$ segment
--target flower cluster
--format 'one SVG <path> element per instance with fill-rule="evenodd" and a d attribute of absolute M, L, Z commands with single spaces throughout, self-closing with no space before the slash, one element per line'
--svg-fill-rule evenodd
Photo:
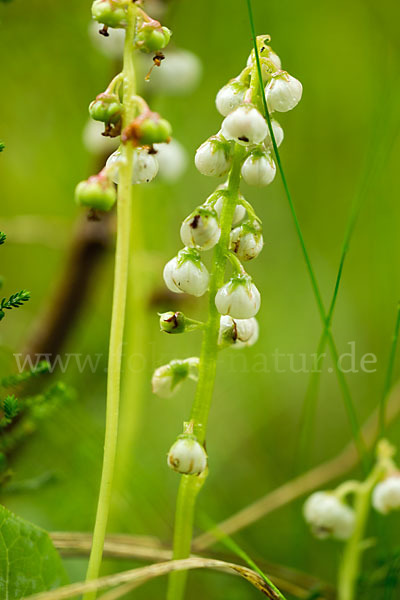
<path fill-rule="evenodd" d="M 395 510 L 400 510 L 400 471 L 393 460 L 394 448 L 383 439 L 378 446 L 378 458 L 374 469 L 365 482 L 352 481 L 344 482 L 333 491 L 318 491 L 312 494 L 306 501 L 303 508 L 304 517 L 316 537 L 320 538 L 333 537 L 340 540 L 345 540 L 351 537 L 354 530 L 356 519 L 356 511 L 346 502 L 346 496 L 351 495 L 355 498 L 362 494 L 366 494 L 375 510 L 384 515 Z"/>
<path fill-rule="evenodd" d="M 88 108 L 92 120 L 104 128 L 102 134 L 105 138 L 113 140 L 119 138 L 120 146 L 108 159 L 104 168 L 97 174 L 78 184 L 75 191 L 76 202 L 80 205 L 94 210 L 109 211 L 115 204 L 117 196 L 114 184 L 119 183 L 119 170 L 124 161 L 122 146 L 129 143 L 134 146 L 134 155 L 132 177 L 132 184 L 147 183 L 154 179 L 159 169 L 159 163 L 156 157 L 159 153 L 161 163 L 169 160 L 165 150 L 171 142 L 171 127 L 168 121 L 152 111 L 142 97 L 138 96 L 128 99 L 135 104 L 135 118 L 129 123 L 124 122 L 124 77 L 122 72 L 112 79 L 105 91 L 97 95 Z M 135 43 L 132 47 L 132 52 L 137 51 L 157 53 L 167 45 L 171 36 L 171 31 L 149 16 L 138 6 L 137 10 Z M 108 28 L 124 29 L 127 24 L 126 18 L 129 4 L 128 0 L 94 0 L 92 7 L 92 17 L 104 26 L 100 33 L 104 36 L 109 37 Z M 181 150 L 174 145 L 172 151 L 175 156 Z M 93 129 L 88 130 L 88 137 Z"/>
<path fill-rule="evenodd" d="M 300 100 L 302 91 L 300 82 L 281 69 L 280 60 L 268 44 L 269 38 L 261 36 L 257 39 L 263 79 L 261 87 L 254 51 L 251 54 L 243 71 L 220 90 L 216 98 L 216 109 L 225 117 L 217 134 L 210 137 L 198 148 L 194 159 L 196 167 L 203 175 L 227 178 L 207 199 L 184 219 L 179 232 L 184 247 L 164 267 L 163 278 L 169 290 L 178 294 L 186 293 L 199 297 L 211 290 L 210 313 L 216 311 L 220 329 L 216 333 L 215 342 L 220 349 L 229 346 L 240 348 L 253 345 L 257 341 L 259 329 L 255 316 L 259 311 L 261 300 L 260 293 L 242 264 L 256 258 L 260 253 L 264 244 L 261 223 L 253 208 L 239 191 L 241 178 L 249 185 L 266 186 L 275 178 L 276 168 L 272 155 L 274 138 L 277 145 L 283 141 L 283 130 L 276 120 L 271 121 L 272 137 L 267 121 L 263 115 L 263 94 L 265 92 L 270 112 L 291 110 Z M 210 320 L 205 324 L 192 321 L 182 314 L 171 311 L 160 316 L 161 331 L 176 333 L 202 327 L 206 330 L 211 327 Z M 177 388 L 170 364 L 158 369 L 153 378 L 153 389 L 157 394 L 162 387 L 159 378 L 161 374 L 169 373 L 168 395 Z M 211 273 L 201 254 L 215 248 Z M 194 441 L 191 432 L 190 444 L 177 442 L 182 452 Z M 231 274 L 226 282 L 224 276 L 228 262 L 231 266 Z M 175 462 L 169 459 L 168 464 L 175 469 Z M 180 464 L 187 464 L 183 459 Z"/>

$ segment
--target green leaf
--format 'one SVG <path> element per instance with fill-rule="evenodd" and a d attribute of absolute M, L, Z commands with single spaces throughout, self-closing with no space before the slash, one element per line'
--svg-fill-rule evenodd
<path fill-rule="evenodd" d="M 60 557 L 46 532 L 30 523 L 14 515 L 4 507 L 0 505 L 0 597 L 4 600 L 17 600 L 35 593 L 52 589 L 69 582 Z"/>

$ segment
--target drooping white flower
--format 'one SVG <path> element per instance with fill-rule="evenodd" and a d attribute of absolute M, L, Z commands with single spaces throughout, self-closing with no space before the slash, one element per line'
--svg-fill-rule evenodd
<path fill-rule="evenodd" d="M 173 138 L 169 143 L 157 143 L 153 145 L 154 149 L 157 151 L 156 158 L 159 166 L 158 177 L 168 183 L 173 183 L 181 177 L 187 168 L 188 160 L 187 152 L 180 142 Z"/>
<path fill-rule="evenodd" d="M 304 517 L 306 521 L 311 527 L 313 534 L 320 539 L 332 536 L 340 540 L 344 540 L 349 538 L 354 528 L 355 516 L 354 511 L 346 504 L 337 498 L 333 493 L 325 492 L 316 492 L 311 495 L 304 504 L 303 511 Z"/>
<path fill-rule="evenodd" d="M 250 185 L 259 186 L 259 187 L 269 185 L 273 180 L 276 173 L 276 166 L 270 154 L 259 150 L 255 150 L 247 157 L 242 166 L 241 173 L 245 182 Z"/>
<path fill-rule="evenodd" d="M 228 115 L 223 121 L 221 129 L 223 137 L 229 140 L 234 140 L 238 143 L 243 145 L 254 144 L 259 144 L 264 140 L 268 133 L 268 127 L 264 118 L 261 114 L 253 105 L 245 105 L 240 106 Z"/>
<path fill-rule="evenodd" d="M 233 80 L 220 89 L 216 97 L 216 108 L 221 115 L 226 116 L 242 104 L 247 90 L 248 88 L 241 82 L 237 80 Z"/>
<path fill-rule="evenodd" d="M 164 280 L 168 288 L 175 293 L 187 293 L 196 296 L 201 296 L 207 291 L 209 283 L 209 274 L 207 269 L 201 260 L 198 252 L 193 248 L 185 248 L 179 252 L 177 256 L 170 260 L 165 266 L 163 273 Z"/>
<path fill-rule="evenodd" d="M 181 239 L 185 246 L 196 247 L 202 250 L 208 250 L 216 245 L 220 237 L 221 232 L 217 217 L 216 210 L 203 207 L 199 207 L 183 221 L 180 232 Z"/>
<path fill-rule="evenodd" d="M 192 93 L 199 83 L 201 78 L 203 68 L 200 58 L 191 51 L 180 48 L 173 49 L 167 48 L 163 50 L 165 56 L 161 68 L 154 68 L 146 86 L 149 90 L 163 95 L 178 96 L 184 95 Z M 144 65 L 144 72 L 148 71 L 149 67 L 149 60 L 147 56 L 143 61 Z"/>
<path fill-rule="evenodd" d="M 93 154 L 105 154 L 115 151 L 118 146 L 119 142 L 116 138 L 107 137 L 102 135 L 104 131 L 104 123 L 89 118 L 83 130 L 82 134 L 83 144 L 88 151 Z M 119 29 L 114 31 L 120 31 Z"/>
<path fill-rule="evenodd" d="M 154 372 L 152 378 L 152 392 L 162 398 L 168 398 L 177 392 L 185 380 L 189 378 L 192 379 L 197 380 L 199 360 L 197 357 L 192 357 L 184 360 L 173 360 L 168 363 L 157 368 Z"/>
<path fill-rule="evenodd" d="M 232 345 L 236 348 L 248 347 L 253 345 L 257 342 L 259 334 L 259 328 L 257 320 L 255 318 L 245 319 L 233 319 L 230 315 L 225 315 L 220 317 L 219 346 Z"/>
<path fill-rule="evenodd" d="M 195 164 L 200 173 L 207 176 L 215 176 L 219 177 L 227 174 L 231 166 L 230 144 L 225 141 L 223 141 L 216 136 L 210 138 L 197 149 L 195 157 Z"/>
<path fill-rule="evenodd" d="M 184 435 L 179 437 L 169 450 L 167 461 L 168 466 L 179 473 L 190 475 L 199 474 L 205 471 L 207 467 L 207 455 L 205 449 L 197 440 L 194 436 Z"/>
<path fill-rule="evenodd" d="M 284 138 L 284 133 L 283 129 L 279 123 L 279 122 L 273 119 L 271 121 L 272 128 L 277 146 L 279 147 L 281 144 Z M 272 149 L 273 146 L 271 136 L 269 130 L 264 142 L 265 145 L 268 150 Z"/>
<path fill-rule="evenodd" d="M 372 503 L 375 509 L 382 514 L 386 514 L 394 510 L 400 510 L 400 473 L 389 476 L 388 477 L 376 485 L 373 491 L 372 498 Z"/>
<path fill-rule="evenodd" d="M 260 308 L 261 300 L 260 293 L 248 275 L 239 275 L 231 278 L 229 282 L 219 289 L 215 298 L 215 303 L 218 311 L 223 315 L 229 315 L 235 319 L 248 319 L 255 316 Z"/>
<path fill-rule="evenodd" d="M 148 183 L 157 175 L 158 169 L 158 163 L 154 155 L 148 153 L 148 151 L 144 148 L 137 148 L 134 152 L 133 168 L 132 173 L 132 184 Z M 122 164 L 123 158 L 119 150 L 110 155 L 106 163 L 106 167 L 110 169 L 114 183 L 119 184 L 119 168 Z"/>
<path fill-rule="evenodd" d="M 241 222 L 246 214 L 246 210 L 242 204 L 238 203 L 236 206 L 233 218 L 232 224 L 233 226 Z M 224 199 L 223 194 L 218 194 L 218 198 L 214 205 L 214 209 L 220 219 L 222 210 Z M 226 189 L 226 184 L 222 184 L 218 189 Z M 239 193 L 238 196 L 238 200 L 244 199 L 243 195 Z"/>
<path fill-rule="evenodd" d="M 271 111 L 286 112 L 293 109 L 300 101 L 302 96 L 302 86 L 301 82 L 283 70 L 273 75 L 265 90 L 268 106 Z"/>
<path fill-rule="evenodd" d="M 238 257 L 242 261 L 247 261 L 256 258 L 260 253 L 263 247 L 263 237 L 261 231 L 251 223 L 244 223 L 244 224 L 232 230 L 230 236 L 230 248 Z"/>
<path fill-rule="evenodd" d="M 266 70 L 266 66 L 268 65 L 267 61 L 270 61 L 279 71 L 281 68 L 281 58 L 268 46 L 266 46 L 261 54 L 261 61 L 262 71 Z M 249 67 L 253 66 L 255 58 L 254 50 L 253 49 L 248 58 L 247 62 L 247 66 Z"/>

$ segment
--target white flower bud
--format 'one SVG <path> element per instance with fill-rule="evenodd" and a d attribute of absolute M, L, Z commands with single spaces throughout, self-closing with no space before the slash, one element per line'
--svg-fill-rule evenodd
<path fill-rule="evenodd" d="M 172 291 L 176 293 L 187 293 L 196 296 L 201 296 L 207 291 L 209 283 L 209 274 L 207 269 L 201 260 L 198 252 L 192 248 L 185 248 L 179 252 L 177 256 L 170 260 L 166 265 L 164 269 L 163 276 L 167 287 Z"/>
<path fill-rule="evenodd" d="M 211 137 L 197 149 L 195 157 L 195 164 L 200 173 L 207 176 L 216 176 L 218 177 L 227 174 L 230 169 L 231 165 L 230 147 L 228 143 L 221 140 L 216 137 Z"/>
<path fill-rule="evenodd" d="M 255 318 L 245 319 L 234 319 L 228 315 L 225 315 L 220 317 L 219 346 L 232 345 L 236 348 L 248 347 L 253 345 L 257 342 L 259 334 L 259 328 L 257 320 Z"/>
<path fill-rule="evenodd" d="M 218 311 L 223 315 L 229 315 L 235 319 L 248 319 L 255 316 L 260 308 L 261 300 L 260 294 L 255 285 L 251 282 L 251 278 L 246 275 L 241 275 L 230 278 L 232 279 L 218 290 L 215 299 L 215 303 Z"/>
<path fill-rule="evenodd" d="M 223 137 L 229 140 L 234 140 L 238 143 L 243 145 L 252 144 L 259 144 L 264 140 L 268 133 L 268 127 L 266 121 L 258 110 L 254 107 L 250 105 L 242 105 L 229 114 L 223 121 L 221 130 Z"/>
<path fill-rule="evenodd" d="M 197 55 L 190 51 L 185 49 L 171 49 L 167 48 L 163 50 L 165 58 L 159 68 L 154 68 L 151 74 L 147 87 L 150 91 L 165 95 L 175 96 L 186 95 L 192 93 L 199 83 L 202 75 L 202 65 L 201 61 Z M 149 68 L 149 62 L 148 57 L 144 57 L 143 60 L 145 73 Z"/>
<path fill-rule="evenodd" d="M 276 173 L 276 166 L 270 154 L 258 150 L 256 150 L 247 157 L 242 166 L 241 173 L 245 182 L 249 185 L 258 186 L 266 186 L 272 182 Z"/>
<path fill-rule="evenodd" d="M 189 378 L 196 380 L 198 371 L 199 359 L 196 357 L 192 357 L 184 360 L 173 360 L 169 363 L 161 366 L 156 369 L 152 377 L 152 392 L 162 398 L 168 398 L 178 391 L 184 381 Z"/>
<path fill-rule="evenodd" d="M 137 148 L 134 153 L 134 157 L 132 175 L 132 184 L 148 183 L 157 175 L 158 169 L 158 163 L 154 155 L 148 153 L 148 151 L 144 148 Z M 119 182 L 119 167 L 123 160 L 122 156 L 119 150 L 116 151 L 107 158 L 106 167 L 108 168 L 112 168 L 112 179 L 117 185 Z"/>
<path fill-rule="evenodd" d="M 248 88 L 241 82 L 237 80 L 233 80 L 220 89 L 216 97 L 216 108 L 221 115 L 226 116 L 241 105 L 243 101 Z"/>
<path fill-rule="evenodd" d="M 276 69 L 281 70 L 281 60 L 279 56 L 269 47 L 265 46 L 264 50 L 261 54 L 261 64 L 263 76 L 266 69 L 266 61 L 270 61 L 276 68 Z M 247 67 L 252 67 L 255 59 L 254 51 L 253 49 L 248 58 L 247 63 Z M 264 58 L 267 60 L 265 61 L 263 60 Z"/>
<path fill-rule="evenodd" d="M 283 129 L 279 123 L 279 122 L 273 119 L 271 121 L 272 128 L 277 146 L 279 147 L 281 144 L 284 138 L 284 133 Z M 272 149 L 273 146 L 271 136 L 269 131 L 264 143 L 267 149 L 268 150 Z"/>
<path fill-rule="evenodd" d="M 266 87 L 266 97 L 268 106 L 271 111 L 286 112 L 292 109 L 300 102 L 302 95 L 302 83 L 295 78 L 284 71 L 280 71 L 272 76 L 271 80 Z"/>
<path fill-rule="evenodd" d="M 215 210 L 211 210 L 207 208 L 199 207 L 183 221 L 180 232 L 181 240 L 185 246 L 196 247 L 202 250 L 208 250 L 215 246 L 219 240 L 221 232 L 217 218 L 217 214 Z"/>
<path fill-rule="evenodd" d="M 355 517 L 354 511 L 346 504 L 337 498 L 333 493 L 325 492 L 316 492 L 309 497 L 306 501 L 303 508 L 303 512 L 305 520 L 311 527 L 313 534 L 317 537 L 322 539 L 330 536 L 342 540 L 348 539 L 352 533 L 354 527 Z"/>
<path fill-rule="evenodd" d="M 391 475 L 381 482 L 376 485 L 373 491 L 372 500 L 373 507 L 379 512 L 383 514 L 386 514 L 394 510 L 400 510 L 400 473 L 396 473 L 395 475 Z"/>
<path fill-rule="evenodd" d="M 239 203 L 236 206 L 233 218 L 232 226 L 237 224 L 242 221 L 246 213 L 246 210 L 243 205 Z M 214 205 L 214 209 L 220 219 L 223 205 L 224 199 L 223 194 L 218 194 L 218 198 Z M 217 188 L 218 190 L 222 190 L 227 188 L 227 184 L 223 184 Z M 239 193 L 238 198 L 239 200 L 244 199 L 243 195 Z"/>
<path fill-rule="evenodd" d="M 241 261 L 247 261 L 256 258 L 262 250 L 264 242 L 263 241 L 263 237 L 261 231 L 253 225 L 245 222 L 244 224 L 232 230 L 230 236 L 230 250 L 236 254 Z"/>
<path fill-rule="evenodd" d="M 106 154 L 114 151 L 119 146 L 119 140 L 107 136 L 103 136 L 104 128 L 104 123 L 89 118 L 83 130 L 82 135 L 83 144 L 88 151 L 93 154 Z M 115 31 L 121 31 L 116 29 Z"/>
<path fill-rule="evenodd" d="M 181 177 L 187 168 L 188 160 L 187 152 L 180 142 L 174 139 L 173 139 L 168 143 L 157 143 L 153 145 L 154 149 L 157 151 L 156 158 L 159 166 L 158 177 L 168 183 L 173 183 Z"/>
<path fill-rule="evenodd" d="M 167 459 L 167 463 L 170 468 L 180 473 L 189 475 L 200 474 L 207 468 L 207 455 L 205 449 L 197 440 L 194 436 L 188 435 L 184 435 L 179 437 L 177 441 L 172 446 L 169 451 Z"/>

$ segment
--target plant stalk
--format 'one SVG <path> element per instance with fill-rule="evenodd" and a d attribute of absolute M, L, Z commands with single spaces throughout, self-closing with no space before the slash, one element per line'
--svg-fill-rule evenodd
<path fill-rule="evenodd" d="M 110 508 L 112 486 L 115 464 L 118 430 L 122 350 L 124 330 L 128 276 L 130 240 L 132 173 L 134 154 L 134 147 L 129 143 L 122 146 L 122 158 L 119 175 L 117 214 L 117 232 L 113 298 L 109 347 L 105 437 L 103 463 L 92 546 L 86 578 L 88 582 L 98 577 L 101 566 L 105 536 Z M 128 7 L 128 22 L 125 39 L 123 69 L 124 100 L 123 105 L 122 126 L 124 127 L 134 119 L 136 110 L 134 98 L 136 84 L 133 60 L 133 47 L 136 18 L 136 8 L 133 4 Z M 97 592 L 89 592 L 84 595 L 83 600 L 94 600 Z"/>
<path fill-rule="evenodd" d="M 240 172 L 245 150 L 242 146 L 236 145 L 232 168 L 230 174 L 220 220 L 221 234 L 220 239 L 214 250 L 213 265 L 211 273 L 209 292 L 209 312 L 208 321 L 204 330 L 199 369 L 199 378 L 190 418 L 193 423 L 194 432 L 200 444 L 204 444 L 209 413 L 214 388 L 218 350 L 218 340 L 220 321 L 220 315 L 215 305 L 215 297 L 218 290 L 223 285 L 229 244 L 229 238 L 238 196 L 240 181 Z M 187 475 L 182 476 L 178 494 L 175 521 L 173 556 L 174 560 L 185 558 L 190 554 L 196 498 L 202 487 L 207 476 L 205 472 L 199 476 Z M 187 577 L 187 571 L 172 572 L 169 577 L 167 600 L 182 600 L 184 596 Z"/>

